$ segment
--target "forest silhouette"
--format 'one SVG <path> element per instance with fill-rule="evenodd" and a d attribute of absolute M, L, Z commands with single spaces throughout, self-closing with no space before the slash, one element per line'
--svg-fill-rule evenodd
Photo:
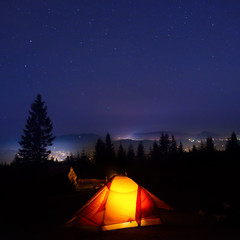
<path fill-rule="evenodd" d="M 20 148 L 15 158 L 10 165 L 0 164 L 0 191 L 3 195 L 0 222 L 2 226 L 8 229 L 23 227 L 29 228 L 32 223 L 41 226 L 64 223 L 85 200 L 89 197 L 92 193 L 77 193 L 73 185 L 67 177 L 71 166 L 79 178 L 95 178 L 104 179 L 115 174 L 127 174 L 143 186 L 147 186 L 152 192 L 160 196 L 176 209 L 188 210 L 198 213 L 202 216 L 222 216 L 221 223 L 235 225 L 240 223 L 239 218 L 240 211 L 239 202 L 240 198 L 238 192 L 240 177 L 239 173 L 240 149 L 240 144 L 235 132 L 227 139 L 224 151 L 216 150 L 214 140 L 210 135 L 197 146 L 195 144 L 189 152 L 185 151 L 181 142 L 177 142 L 174 136 L 170 136 L 162 131 L 158 141 L 154 141 L 150 150 L 144 148 L 143 142 L 139 142 L 136 152 L 131 144 L 125 149 L 121 142 L 116 150 L 109 132 L 104 139 L 98 138 L 93 155 L 82 150 L 80 153 L 68 155 L 64 161 L 57 161 L 52 157 L 49 148 L 54 142 L 54 137 L 52 133 L 53 125 L 47 113 L 47 108 L 39 94 L 31 108 L 20 143 Z"/>

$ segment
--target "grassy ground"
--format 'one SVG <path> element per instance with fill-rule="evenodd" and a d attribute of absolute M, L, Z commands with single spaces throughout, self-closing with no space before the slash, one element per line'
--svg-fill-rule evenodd
<path fill-rule="evenodd" d="M 128 175 L 150 191 L 171 205 L 176 210 L 172 211 L 159 211 L 163 221 L 162 225 L 102 232 L 97 229 L 86 230 L 64 226 L 64 223 L 70 219 L 73 215 L 94 193 L 95 191 L 75 192 L 73 187 L 68 183 L 67 174 L 68 168 L 54 168 L 34 171 L 30 170 L 5 170 L 1 172 L 1 207 L 0 222 L 1 228 L 0 239 L 69 239 L 163 239 L 161 240 L 173 239 L 240 239 L 240 226 L 238 221 L 217 221 L 216 215 L 214 211 L 203 216 L 199 215 L 198 211 L 206 200 L 213 199 L 220 201 L 224 201 L 227 195 L 225 190 L 223 195 L 219 190 L 213 178 L 211 182 L 207 183 L 198 177 L 192 177 L 192 174 L 177 172 L 166 173 L 157 169 L 130 169 Z M 221 189 L 226 189 L 223 185 Z"/>

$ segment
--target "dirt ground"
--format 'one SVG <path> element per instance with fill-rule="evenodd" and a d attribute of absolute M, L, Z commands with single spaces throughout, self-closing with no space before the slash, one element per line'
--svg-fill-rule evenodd
<path fill-rule="evenodd" d="M 48 181 L 45 185 L 41 182 L 37 189 L 35 183 L 27 186 L 14 180 L 7 183 L 7 189 L 3 187 L 3 194 L 1 198 L 0 231 L 0 240 L 22 239 L 51 240 L 56 239 L 60 240 L 91 239 L 112 239 L 116 240 L 121 239 L 146 239 L 173 240 L 178 239 L 191 240 L 195 239 L 202 240 L 240 239 L 240 227 L 239 223 L 224 221 L 220 221 L 215 214 L 207 214 L 203 216 L 198 214 L 201 204 L 204 200 L 214 190 L 211 186 L 206 190 L 194 184 L 188 184 L 191 180 L 187 176 L 181 177 L 174 175 L 174 178 L 168 175 L 152 174 L 152 170 L 148 173 L 146 169 L 143 174 L 136 175 L 132 178 L 160 198 L 172 206 L 175 210 L 172 211 L 160 210 L 160 214 L 163 224 L 156 226 L 151 226 L 125 229 L 103 232 L 98 229 L 84 229 L 68 227 L 65 224 L 74 214 L 95 192 L 91 191 L 76 192 L 73 190 L 55 191 Z M 47 185 L 50 189 L 50 191 L 43 190 Z M 61 181 L 58 178 L 56 182 Z"/>
<path fill-rule="evenodd" d="M 240 239 L 240 233 L 239 226 L 235 226 L 217 223 L 212 219 L 199 219 L 199 216 L 191 213 L 181 212 L 166 213 L 164 217 L 162 214 L 163 225 L 133 228 L 109 231 L 103 232 L 98 229 L 84 229 L 69 227 L 63 225 L 41 224 L 31 224 L 26 227 L 9 228 L 1 234 L 1 239 L 23 239 L 50 240 L 54 239 L 63 240 L 92 239 L 116 240 L 121 239 L 129 240 L 136 239 L 142 239 L 177 240 L 181 239 L 188 240 L 196 239 L 197 240 L 223 240 Z M 168 220 L 172 218 L 175 220 Z"/>

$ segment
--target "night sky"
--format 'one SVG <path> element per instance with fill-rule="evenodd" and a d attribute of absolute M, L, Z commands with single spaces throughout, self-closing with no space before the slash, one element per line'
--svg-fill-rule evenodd
<path fill-rule="evenodd" d="M 74 133 L 89 133 L 104 134 L 109 131 L 113 136 L 123 136 L 138 132 L 143 132 L 167 130 L 189 132 L 198 132 L 204 130 L 230 134 L 234 130 L 240 133 L 240 1 L 222 0 L 175 1 L 171 0 L 135 0 L 130 1 L 120 0 L 58 0 L 52 1 L 34 0 L 0 0 L 0 139 L 19 138 L 26 121 L 31 104 L 39 92 L 48 106 L 48 113 L 54 124 L 54 133 L 58 135 Z"/>

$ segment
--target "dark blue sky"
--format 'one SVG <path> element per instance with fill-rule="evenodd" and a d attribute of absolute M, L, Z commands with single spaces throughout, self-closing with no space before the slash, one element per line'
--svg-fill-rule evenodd
<path fill-rule="evenodd" d="M 37 94 L 40 93 L 48 106 L 48 113 L 54 124 L 54 132 L 58 135 L 69 133 L 95 133 L 102 134 L 108 131 L 114 135 L 123 135 L 138 132 L 168 130 L 197 132 L 203 130 L 229 133 L 233 130 L 240 132 L 240 67 L 240 1 L 224 0 L 207 1 L 141 0 L 130 1 L 120 0 L 79 0 L 75 1 L 67 0 L 44 1 L 40 0 L 0 0 L 0 110 L 0 139 L 19 137 L 25 124 L 29 109 Z"/>

